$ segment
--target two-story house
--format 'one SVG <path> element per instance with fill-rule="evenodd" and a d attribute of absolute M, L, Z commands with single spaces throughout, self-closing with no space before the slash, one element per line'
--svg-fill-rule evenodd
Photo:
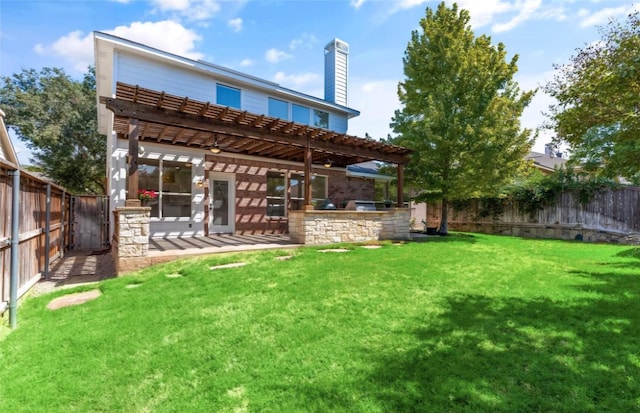
<path fill-rule="evenodd" d="M 347 106 L 348 45 L 337 38 L 325 46 L 325 100 L 285 88 L 275 83 L 210 63 L 188 59 L 141 44 L 100 32 L 94 32 L 99 131 L 107 136 L 108 164 L 108 193 L 112 211 L 142 192 L 143 203 L 151 207 L 150 237 L 198 236 L 220 233 L 286 233 L 289 211 L 310 207 L 328 199 L 335 205 L 343 205 L 349 199 L 374 199 L 374 179 L 349 169 L 349 165 L 374 159 L 403 165 L 409 152 L 404 148 L 347 135 L 348 120 L 360 114 Z"/>

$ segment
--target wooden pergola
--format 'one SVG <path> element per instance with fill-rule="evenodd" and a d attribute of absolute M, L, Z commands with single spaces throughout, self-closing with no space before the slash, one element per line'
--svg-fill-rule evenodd
<path fill-rule="evenodd" d="M 305 209 L 311 209 L 311 169 L 313 163 L 322 164 L 328 161 L 334 166 L 342 167 L 371 160 L 397 164 L 398 207 L 403 205 L 403 167 L 409 159 L 410 150 L 406 148 L 276 118 L 182 97 L 118 82 L 115 98 L 101 96 L 99 101 L 114 113 L 114 129 L 118 136 L 129 141 L 129 164 L 127 205 L 136 205 L 138 188 L 138 144 L 142 141 L 193 148 L 210 149 L 216 146 L 225 152 L 304 163 L 304 185 Z"/>

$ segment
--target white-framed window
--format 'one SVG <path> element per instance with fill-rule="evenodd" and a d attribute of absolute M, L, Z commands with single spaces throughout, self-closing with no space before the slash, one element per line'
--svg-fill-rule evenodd
<path fill-rule="evenodd" d="M 308 125 L 310 124 L 310 108 L 296 104 L 292 104 L 292 121 L 303 124 Z"/>
<path fill-rule="evenodd" d="M 145 204 L 151 208 L 151 217 L 155 218 L 170 217 L 191 217 L 192 207 L 191 203 L 192 195 L 192 168 L 183 162 L 143 159 L 139 161 L 138 178 L 139 191 L 151 193 L 151 199 L 144 200 Z"/>
<path fill-rule="evenodd" d="M 300 210 L 304 205 L 304 175 L 300 174 L 291 174 L 290 181 L 290 210 Z M 315 203 L 324 201 L 327 197 L 328 188 L 327 185 L 328 180 L 326 176 L 318 175 L 312 175 L 311 179 L 312 193 L 312 202 Z"/>
<path fill-rule="evenodd" d="M 282 119 L 287 120 L 289 119 L 289 106 L 288 102 L 282 100 L 269 97 L 268 100 L 268 116 Z"/>
<path fill-rule="evenodd" d="M 330 113 L 315 109 L 313 111 L 313 121 L 312 126 L 317 127 L 328 129 L 329 127 L 329 114 Z"/>
<path fill-rule="evenodd" d="M 285 172 L 269 171 L 267 174 L 267 208 L 266 215 L 269 217 L 284 217 L 286 213 L 286 193 Z"/>
<path fill-rule="evenodd" d="M 216 84 L 216 104 L 227 106 L 238 109 L 241 109 L 241 93 L 240 89 L 220 84 Z"/>

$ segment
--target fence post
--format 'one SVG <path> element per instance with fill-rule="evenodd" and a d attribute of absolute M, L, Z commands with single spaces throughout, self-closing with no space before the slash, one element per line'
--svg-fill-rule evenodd
<path fill-rule="evenodd" d="M 60 223 L 61 227 L 60 232 L 60 247 L 61 251 L 60 252 L 62 258 L 67 247 L 66 240 L 65 228 L 66 230 L 65 221 L 66 194 L 66 190 L 62 190 L 61 201 Z"/>
<path fill-rule="evenodd" d="M 69 203 L 69 224 L 68 228 L 69 232 L 69 242 L 70 250 L 75 250 L 75 233 L 76 229 L 75 220 L 75 206 L 76 200 L 74 196 L 70 196 Z"/>
<path fill-rule="evenodd" d="M 50 250 L 50 233 L 51 227 L 50 223 L 51 217 L 51 184 L 47 183 L 46 186 L 46 204 L 45 227 L 45 246 L 44 269 L 44 275 L 45 279 L 49 279 Z"/>
<path fill-rule="evenodd" d="M 12 195 L 11 242 L 11 256 L 10 279 L 10 289 L 9 318 L 11 328 L 15 328 L 17 316 L 16 313 L 17 309 L 18 291 L 18 285 L 19 277 L 18 275 L 19 267 L 18 263 L 19 259 L 19 227 L 20 205 L 19 201 L 20 193 L 20 170 L 7 171 L 9 175 L 13 177 Z"/>

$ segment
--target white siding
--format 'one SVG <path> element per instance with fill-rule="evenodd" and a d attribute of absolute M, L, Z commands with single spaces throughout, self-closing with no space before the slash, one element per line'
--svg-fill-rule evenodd
<path fill-rule="evenodd" d="M 238 85 L 226 79 L 216 79 L 207 75 L 184 70 L 174 66 L 130 55 L 119 53 L 116 59 L 116 68 L 115 79 L 118 81 L 180 96 L 185 96 L 195 100 L 216 102 L 215 89 L 217 83 L 232 87 L 239 87 L 241 91 L 241 109 L 256 114 L 268 114 L 268 97 L 270 96 L 292 103 L 300 104 L 311 109 L 315 108 L 326 112 L 326 108 L 318 107 L 301 102 L 295 102 L 255 89 L 249 89 L 244 85 Z M 330 111 L 329 124 L 329 129 L 341 133 L 347 133 L 348 121 L 347 115 Z"/>
<path fill-rule="evenodd" d="M 267 114 L 268 110 L 267 105 L 267 94 L 248 89 L 243 89 L 241 98 L 242 104 L 242 110 L 245 110 L 251 113 L 262 114 Z"/>
<path fill-rule="evenodd" d="M 336 132 L 341 133 L 346 133 L 348 128 L 348 118 L 344 115 L 339 115 L 334 113 L 330 113 L 329 120 L 329 129 Z"/>
<path fill-rule="evenodd" d="M 161 91 L 180 96 L 185 96 L 196 100 L 207 101 L 214 101 L 215 85 L 215 81 L 197 73 L 180 70 L 170 65 L 157 62 L 119 53 L 116 60 L 116 79 L 121 82 L 139 86 L 154 90 Z"/>

